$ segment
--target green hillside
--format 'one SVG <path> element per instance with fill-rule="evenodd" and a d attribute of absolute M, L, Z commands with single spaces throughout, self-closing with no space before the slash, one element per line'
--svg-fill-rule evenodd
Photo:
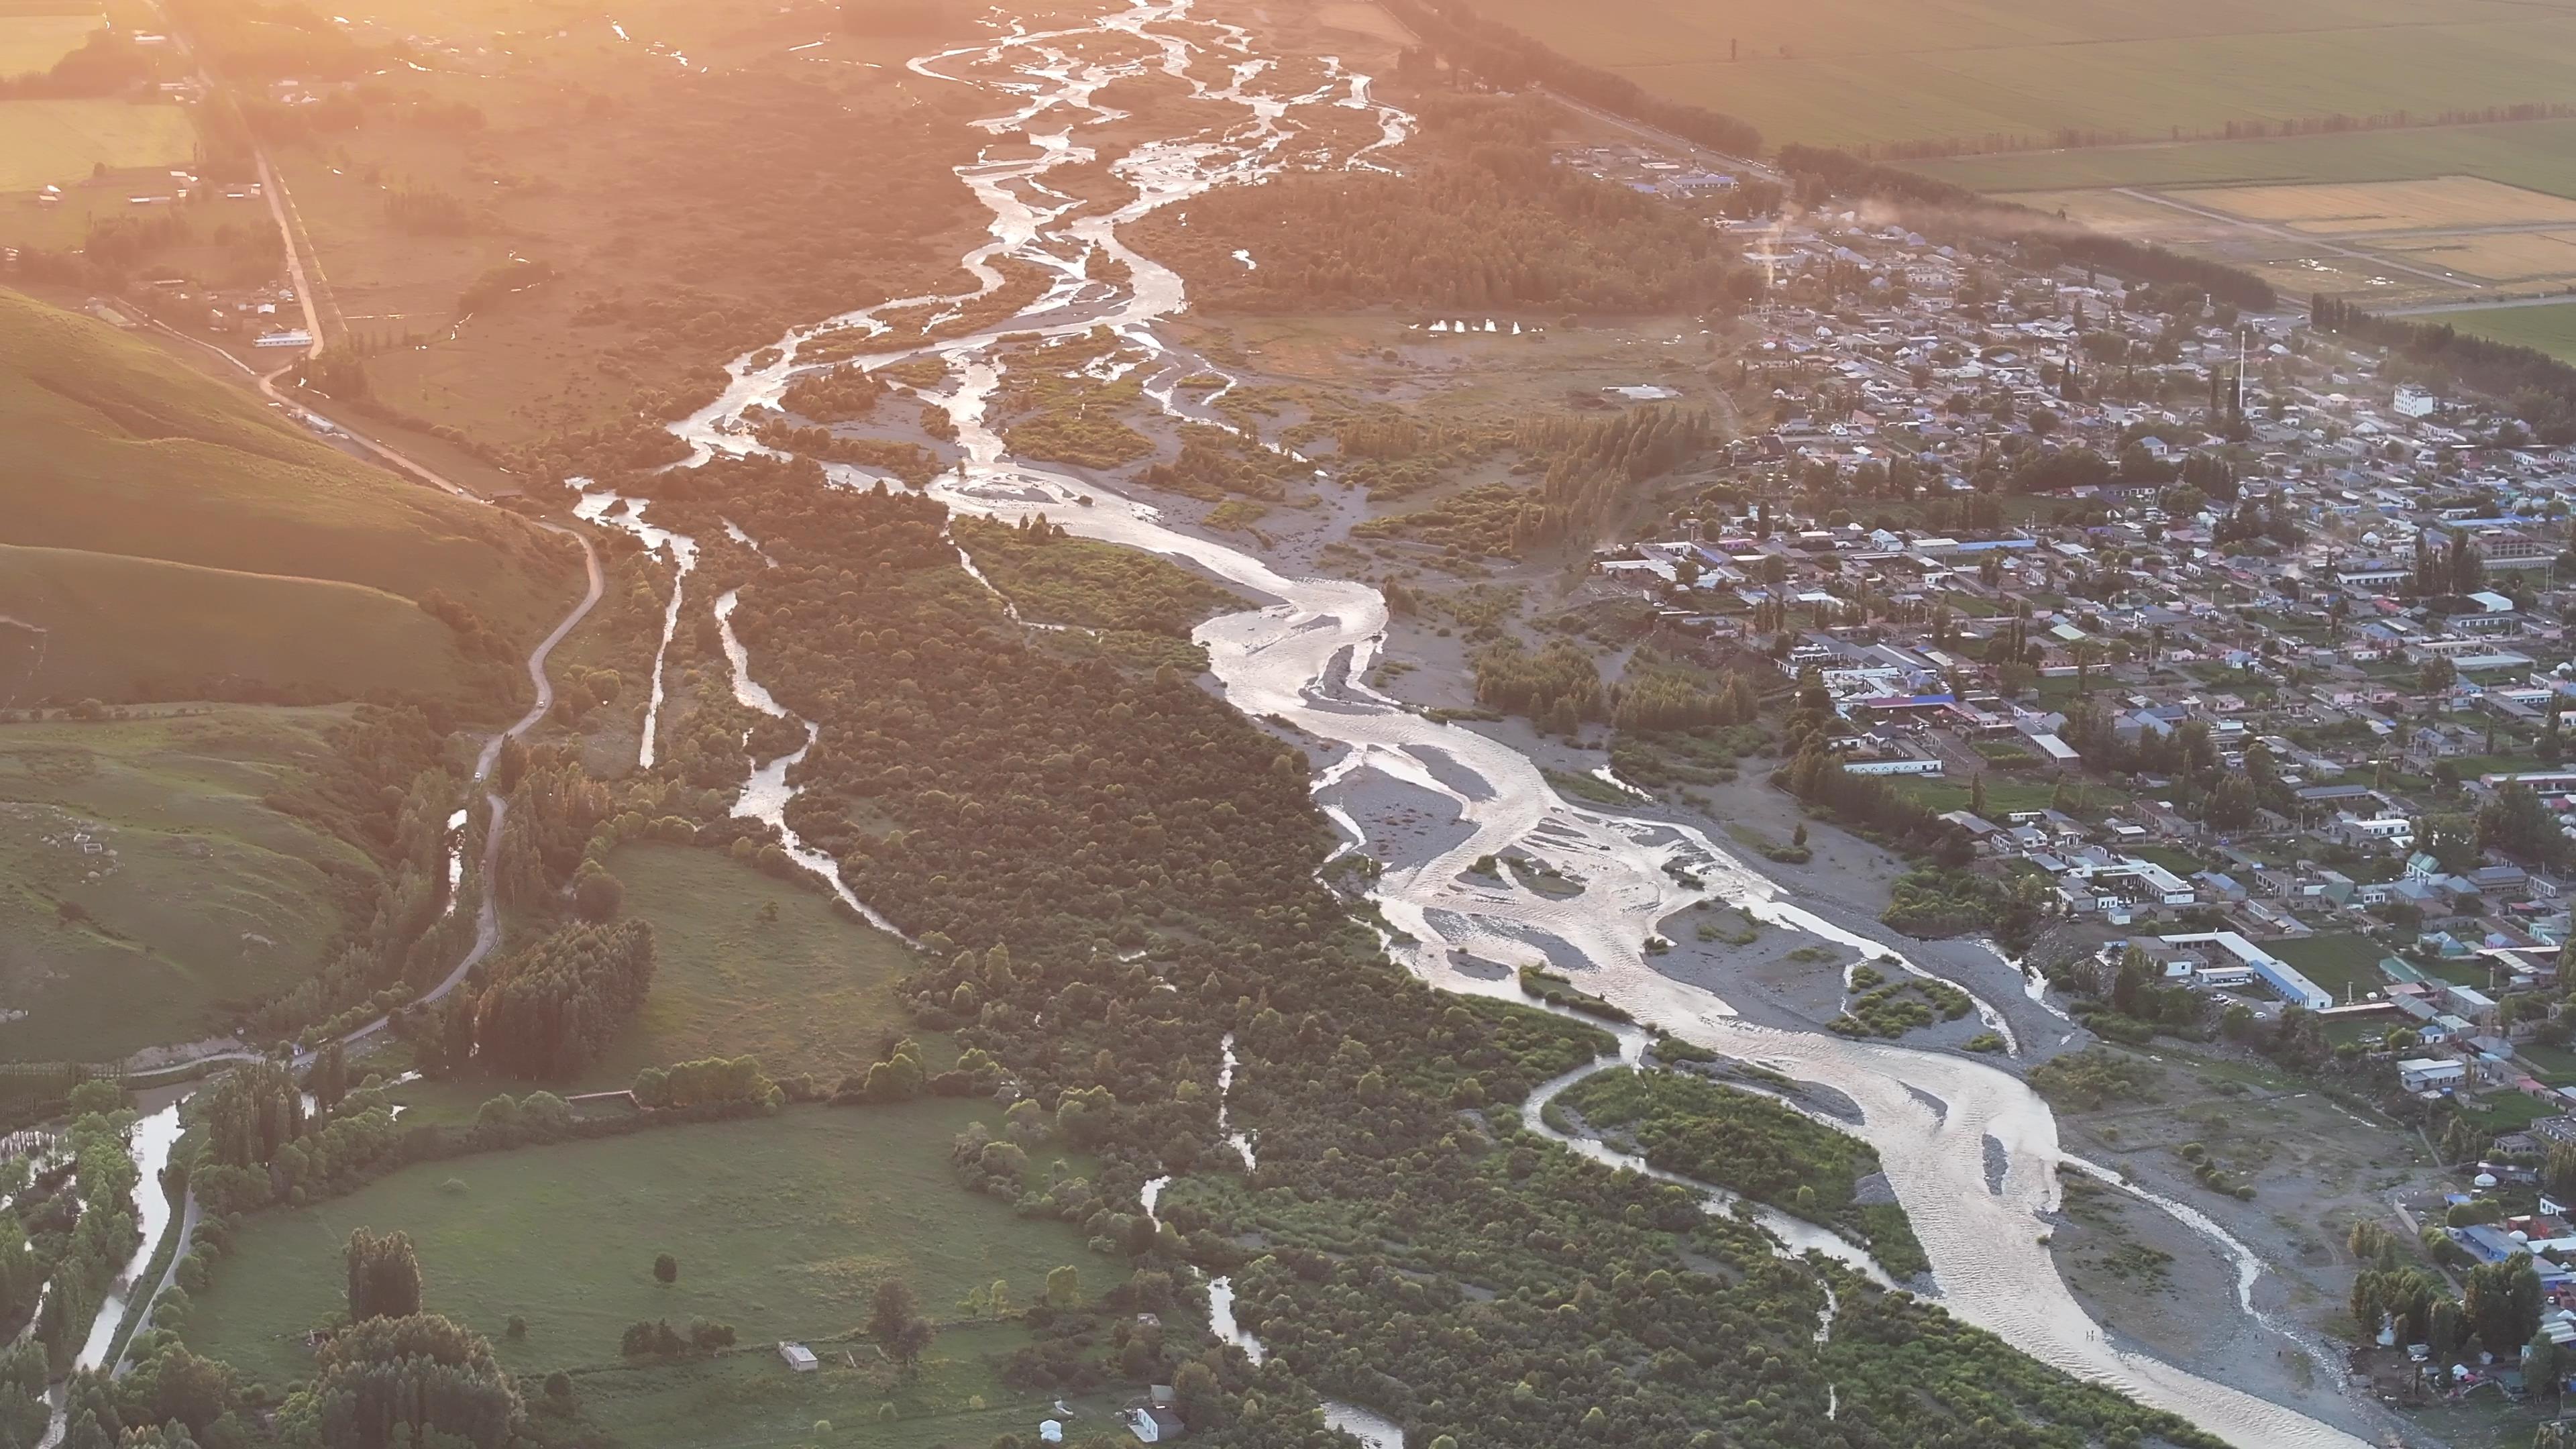
<path fill-rule="evenodd" d="M 312 971 L 332 937 L 350 923 L 342 905 L 353 891 L 371 890 L 378 870 L 360 850 L 265 803 L 270 795 L 298 790 L 330 765 L 330 734 L 350 717 L 348 708 L 289 709 L 226 706 L 201 714 L 104 723 L 0 721 L 0 1058 L 104 1060 L 150 1045 L 191 1039 L 221 1028 L 225 1012 L 281 991 Z"/>
<path fill-rule="evenodd" d="M 77 665 L 94 680 L 173 684 L 192 678 L 175 623 L 194 611 L 252 639 L 235 644 L 222 662 L 283 668 L 299 687 L 295 697 L 351 697 L 388 683 L 427 694 L 452 686 L 466 668 L 443 626 L 426 632 L 392 605 L 441 590 L 478 613 L 510 644 L 538 636 L 579 586 L 569 548 L 511 514 L 450 496 L 349 457 L 301 432 L 247 392 L 210 378 L 107 325 L 0 290 L 0 435 L 11 439 L 11 467 L 0 471 L 0 506 L 9 545 L 163 561 L 194 568 L 116 571 L 53 560 L 39 575 L 25 559 L 10 564 L 9 597 L 39 611 L 0 607 L 0 611 L 51 630 L 58 620 L 32 599 L 53 588 L 60 622 L 115 653 Z M 148 590 L 142 598 L 106 600 L 108 579 Z M 302 649 L 329 630 L 342 637 L 316 654 Z M 392 676 L 383 660 L 408 655 L 409 676 Z M 299 580 L 374 591 L 293 586 Z M 131 627 L 157 616 L 162 628 Z"/>
<path fill-rule="evenodd" d="M 107 553 L 0 545 L 0 616 L 39 625 L 46 631 L 33 652 L 0 659 L 0 702 L 266 697 L 295 702 L 325 702 L 383 690 L 456 698 L 465 691 L 470 674 L 451 630 L 406 599 L 350 583 L 235 572 Z"/>

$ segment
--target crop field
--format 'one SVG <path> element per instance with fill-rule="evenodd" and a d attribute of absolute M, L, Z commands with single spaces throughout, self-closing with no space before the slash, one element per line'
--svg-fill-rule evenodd
<path fill-rule="evenodd" d="M 2489 297 L 2564 290 L 2576 282 L 2576 177 L 2565 176 L 2556 192 L 2471 173 L 2290 183 L 2251 177 L 2237 183 L 2141 181 L 2114 185 L 2021 190 L 2004 193 L 2011 201 L 2103 231 L 2211 257 L 2263 274 L 2292 299 L 2313 291 L 2359 293 L 2379 307 L 2479 301 Z M 1997 165 L 1981 173 L 1991 180 L 2068 179 L 2092 153 L 2068 152 L 2017 173 Z M 2205 148 L 2150 148 L 2101 154 L 2140 159 Z M 2097 178 L 2117 172 L 2113 166 L 2093 169 Z M 2164 175 L 2202 169 L 2166 167 Z M 1962 166 L 1944 174 L 1974 175 Z"/>
<path fill-rule="evenodd" d="M 2323 183 L 2172 190 L 2164 193 L 2176 201 L 2221 210 L 2243 219 L 2280 224 L 2307 234 L 2334 235 L 2433 230 L 2513 224 L 2554 223 L 2576 224 L 2576 201 L 2469 176 L 2448 176 L 2419 180 L 2360 183 Z"/>
<path fill-rule="evenodd" d="M 196 140 L 190 113 L 178 105 L 157 103 L 137 104 L 115 99 L 14 99 L 0 102 L 0 193 L 33 191 L 48 183 L 68 187 L 88 179 L 96 165 L 114 170 L 187 164 L 195 154 Z"/>
<path fill-rule="evenodd" d="M 92 33 L 107 23 L 103 13 L 23 13 L 0 7 L 0 79 L 47 71 L 58 61 L 81 47 Z"/>
<path fill-rule="evenodd" d="M 620 1332 L 636 1319 L 711 1320 L 733 1325 L 745 1343 L 828 1338 L 862 1327 L 877 1282 L 902 1276 L 934 1319 L 956 1319 L 965 1293 L 1003 1279 L 1018 1303 L 1033 1301 L 1052 1267 L 1080 1265 L 1090 1294 L 1108 1285 L 1108 1270 L 1069 1225 L 1017 1218 L 1007 1203 L 957 1188 L 945 1162 L 951 1138 L 973 1120 L 999 1123 L 992 1105 L 931 1099 L 896 1107 L 791 1109 L 775 1117 L 642 1131 L 622 1137 L 458 1158 L 404 1169 L 348 1197 L 249 1219 L 183 1329 L 190 1346 L 276 1384 L 310 1372 L 298 1336 L 346 1302 L 342 1247 L 354 1227 L 407 1231 L 421 1258 L 425 1305 L 490 1336 L 505 1366 L 519 1373 L 617 1362 Z M 677 1282 L 656 1282 L 654 1258 L 667 1251 L 679 1261 Z M 503 1335 L 513 1313 L 530 1325 L 523 1340 Z"/>
<path fill-rule="evenodd" d="M 346 711 L 225 706 L 186 716 L 106 723 L 0 723 L 0 1058 L 110 1060 L 144 1046 L 202 1036 L 216 1003 L 274 992 L 309 972 L 341 919 L 326 869 L 364 874 L 371 866 L 344 844 L 262 804 L 264 796 L 297 783 L 326 752 L 325 734 Z"/>
<path fill-rule="evenodd" d="M 1577 59 L 1619 72 L 1655 93 L 1745 117 L 1773 140 L 1846 145 L 1957 138 L 2048 137 L 2069 129 L 2155 140 L 2222 129 L 2229 121 L 2454 109 L 2566 98 L 2565 69 L 2576 57 L 2576 15 L 2485 0 L 2446 5 L 2437 20 L 2398 0 L 2297 0 L 2257 7 L 2202 0 L 2143 6 L 2096 0 L 1978 4 L 1952 0 L 1902 7 L 1862 0 L 1787 6 L 1752 0 L 1615 0 L 1611 5 L 1569 6 L 1557 0 L 1483 0 L 1478 11 L 1528 32 Z"/>

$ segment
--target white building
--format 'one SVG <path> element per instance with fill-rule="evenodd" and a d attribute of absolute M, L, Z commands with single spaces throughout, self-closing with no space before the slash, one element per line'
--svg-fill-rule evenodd
<path fill-rule="evenodd" d="M 2449 1089 L 2465 1082 L 2468 1069 L 2465 1062 L 2453 1059 L 2418 1058 L 2404 1060 L 2397 1063 L 2401 1087 L 2411 1093 Z"/>

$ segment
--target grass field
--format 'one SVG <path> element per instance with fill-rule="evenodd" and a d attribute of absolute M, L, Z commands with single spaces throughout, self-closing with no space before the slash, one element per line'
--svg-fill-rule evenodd
<path fill-rule="evenodd" d="M 1990 771 L 1986 782 L 1988 818 L 1998 820 L 2005 814 L 2049 809 L 2054 796 L 2054 784 L 2012 780 L 1999 771 Z M 1973 795 L 1973 786 L 1968 780 L 1891 777 L 1889 784 L 1937 813 L 1968 809 Z"/>
<path fill-rule="evenodd" d="M 341 917 L 323 867 L 364 873 L 372 867 L 347 846 L 261 804 L 263 797 L 295 782 L 326 753 L 325 732 L 346 716 L 344 710 L 222 707 L 200 715 L 100 724 L 0 724 L 0 1019 L 0 1058 L 106 1060 L 147 1045 L 202 1036 L 216 1003 L 271 993 L 309 972 Z"/>
<path fill-rule="evenodd" d="M 2377 961 L 2392 953 L 2382 944 L 2354 934 L 2330 934 L 2266 942 L 2263 948 L 2301 972 L 2340 1003 L 2365 1000 L 2374 992 L 2383 991 L 2388 984 L 2377 968 Z"/>
<path fill-rule="evenodd" d="M 107 23 L 103 13 L 15 13 L 0 10 L 0 78 L 9 78 L 49 70 L 56 62 L 83 46 L 91 33 Z"/>
<path fill-rule="evenodd" d="M 13 99 L 0 102 L 0 193 L 33 191 L 48 183 L 68 187 L 88 179 L 97 165 L 113 170 L 186 164 L 196 155 L 196 136 L 189 112 L 174 104 L 138 104 L 116 99 Z"/>
<path fill-rule="evenodd" d="M 713 1056 L 756 1055 L 772 1073 L 813 1072 L 833 1079 L 877 1059 L 879 1034 L 908 1029 L 893 984 L 911 965 L 911 952 L 895 939 L 832 914 L 823 895 L 780 881 L 716 851 L 660 844 L 622 846 L 607 863 L 625 885 L 625 915 L 651 922 L 658 938 L 655 979 L 642 1013 L 590 1073 L 603 1086 L 625 1086 L 639 1068 Z M 776 920 L 762 916 L 774 904 Z"/>
<path fill-rule="evenodd" d="M 557 1090 L 598 1091 L 628 1088 L 641 1068 L 714 1057 L 755 1056 L 772 1075 L 811 1073 L 833 1084 L 880 1058 L 888 1036 L 913 1035 L 935 1070 L 953 1060 L 955 1049 L 945 1039 L 911 1030 L 893 987 L 912 964 L 911 951 L 889 936 L 831 913 L 822 895 L 771 877 L 716 850 L 646 842 L 622 846 L 606 862 L 626 887 L 622 915 L 651 923 L 656 933 L 656 967 L 651 989 L 639 1015 L 580 1077 Z M 393 1090 L 418 1121 L 469 1123 L 484 1100 L 499 1092 L 522 1093 L 530 1084 L 477 1073 L 454 1079 L 413 1081 Z"/>
<path fill-rule="evenodd" d="M 2536 349 L 2564 359 L 2576 360 L 2576 304 L 2551 304 L 2431 315 L 2418 320 L 2446 325 L 2463 332 Z"/>
<path fill-rule="evenodd" d="M 0 469 L 0 509 L 11 545 L 156 559 L 208 569 L 355 585 L 415 602 L 436 588 L 472 607 L 507 640 L 529 639 L 553 621 L 579 590 L 571 547 L 511 515 L 458 499 L 350 458 L 281 421 L 250 394 L 197 373 L 147 343 L 100 323 L 0 290 L 0 436 L 10 439 L 10 466 Z M 210 588 L 191 592 L 174 571 L 155 578 L 172 617 L 218 596 L 247 607 L 255 591 L 213 575 L 192 576 Z M 389 653 L 418 635 L 379 636 L 362 627 L 386 622 L 384 610 L 323 616 Z M 289 635 L 306 626 L 273 609 L 258 632 Z M 257 601 L 279 606 L 318 595 L 267 589 Z M 145 631 L 131 642 L 146 662 L 158 647 Z"/>
<path fill-rule="evenodd" d="M 2202 0 L 2142 7 L 2098 0 L 1981 4 L 1952 0 L 1903 7 L 1863 0 L 1784 6 L 1753 0 L 1622 0 L 1607 6 L 1571 7 L 1552 0 L 1483 0 L 1479 12 L 1528 32 L 1578 59 L 1622 73 L 1652 91 L 1747 118 L 1774 140 L 1844 144 L 1994 135 L 2048 137 L 2065 128 L 2157 138 L 2241 120 L 2460 108 L 2563 97 L 2565 67 L 2576 58 L 2576 16 L 2489 0 L 2458 0 L 2434 16 L 2398 0 L 2293 0 L 2257 7 Z"/>
<path fill-rule="evenodd" d="M 999 1121 L 992 1105 L 932 1100 L 892 1108 L 795 1108 L 775 1117 L 638 1132 L 630 1136 L 456 1159 L 409 1168 L 344 1199 L 248 1219 L 184 1329 L 189 1344 L 274 1384 L 310 1371 L 295 1335 L 345 1303 L 341 1245 L 354 1227 L 408 1231 L 422 1260 L 425 1304 L 491 1336 L 504 1364 L 518 1372 L 617 1363 L 619 1332 L 637 1318 L 710 1319 L 732 1324 L 746 1343 L 827 1338 L 862 1326 L 874 1286 L 889 1275 L 906 1279 L 934 1318 L 955 1319 L 963 1294 L 1002 1278 L 1023 1303 L 1037 1295 L 1050 1268 L 1077 1263 L 1095 1294 L 1110 1274 L 1069 1225 L 1017 1218 L 1006 1203 L 958 1189 L 945 1165 L 950 1139 L 971 1120 Z M 651 1266 L 662 1251 L 678 1258 L 678 1282 L 657 1284 Z M 512 1313 L 529 1321 L 523 1341 L 502 1335 Z"/>

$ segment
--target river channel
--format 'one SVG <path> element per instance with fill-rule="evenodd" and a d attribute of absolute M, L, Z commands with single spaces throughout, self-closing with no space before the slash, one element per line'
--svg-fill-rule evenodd
<path fill-rule="evenodd" d="M 929 355 L 948 363 L 948 382 L 923 392 L 953 420 L 966 460 L 930 490 L 954 509 L 1012 520 L 1040 510 L 1075 534 L 1180 558 L 1275 604 L 1211 620 L 1196 632 L 1227 700 L 1250 717 L 1277 717 L 1347 752 L 1326 778 L 1372 769 L 1450 798 L 1469 833 L 1437 859 L 1385 873 L 1375 888 L 1402 960 L 1436 988 L 1495 995 L 1510 987 L 1458 969 L 1458 955 L 1527 960 L 1540 940 L 1576 957 L 1584 987 L 1677 1037 L 1835 1089 L 1851 1099 L 1929 1258 L 1947 1311 L 2068 1373 L 2112 1386 L 2250 1449 L 2324 1449 L 2363 1441 L 2289 1409 L 2115 1346 L 2077 1304 L 2044 1245 L 2063 1158 L 2052 1113 L 2016 1076 L 1964 1057 L 1745 1023 L 1720 994 L 1671 979 L 1650 967 L 1643 946 L 1670 914 L 1710 897 L 1904 970 L 1917 969 L 1872 923 L 1840 924 L 1796 904 L 1700 830 L 1565 801 L 1525 754 L 1468 727 L 1424 719 L 1356 685 L 1388 627 L 1385 598 L 1363 582 L 1286 576 L 1250 552 L 1163 524 L 1156 510 L 1098 485 L 1011 459 L 984 416 L 1001 376 L 997 341 L 1112 329 L 1159 379 L 1199 363 L 1153 329 L 1187 305 L 1180 277 L 1119 241 L 1116 225 L 1219 185 L 1269 175 L 1304 113 L 1360 108 L 1379 122 L 1371 153 L 1405 134 L 1410 118 L 1372 98 L 1368 81 L 1327 60 L 1323 84 L 1295 95 L 1262 94 L 1254 84 L 1270 67 L 1242 30 L 1191 19 L 1188 0 L 1160 0 L 1113 13 L 1084 28 L 1008 34 L 913 61 L 917 76 L 981 88 L 1009 107 L 982 128 L 1023 144 L 958 171 L 992 215 L 990 239 L 960 260 L 990 291 L 1000 280 L 990 261 L 1005 254 L 1071 277 L 1092 247 L 1127 265 L 1128 283 L 1055 287 L 1024 311 L 973 335 L 864 358 L 869 368 Z M 1240 121 L 1136 146 L 1113 163 L 1139 196 L 1115 214 L 1059 222 L 1072 205 L 1034 183 L 1050 167 L 1093 158 L 1075 128 L 1104 116 L 1092 97 L 1110 80 L 1150 69 L 1186 81 L 1199 98 L 1240 105 Z M 818 329 L 874 321 L 856 312 L 817 322 L 731 364 L 724 396 L 674 429 L 704 456 L 748 449 L 740 421 L 747 408 L 774 401 L 798 369 L 797 344 Z M 1584 887 L 1562 900 L 1466 871 L 1476 857 L 1512 850 L 1539 858 Z M 1075 51 L 1121 34 L 1145 42 L 1143 60 L 1084 60 Z M 1190 73 L 1202 55 L 1231 78 L 1220 88 Z M 1447 763 L 1436 779 L 1420 763 L 1432 751 Z M 1168 387 L 1146 391 L 1177 412 Z"/>

